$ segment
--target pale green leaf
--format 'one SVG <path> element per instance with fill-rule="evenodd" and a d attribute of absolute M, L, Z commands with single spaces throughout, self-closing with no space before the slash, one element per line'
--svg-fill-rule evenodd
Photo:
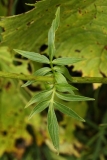
<path fill-rule="evenodd" d="M 60 20 L 60 9 L 59 6 L 56 12 L 56 16 L 52 23 L 52 25 L 50 29 L 49 28 L 48 37 L 48 50 L 51 61 L 52 60 L 55 53 L 55 43 L 54 45 L 55 37 L 55 32 L 58 28 Z"/>
<path fill-rule="evenodd" d="M 48 114 L 48 121 L 47 119 L 48 125 L 48 130 L 53 144 L 56 150 L 59 151 L 59 129 L 57 119 L 54 111 L 53 104 L 52 102 L 49 107 Z"/>
<path fill-rule="evenodd" d="M 53 56 L 55 53 L 55 48 L 54 44 L 55 38 L 55 34 L 53 28 L 50 28 L 49 32 L 48 33 L 48 51 L 51 61 L 53 57 Z"/>
<path fill-rule="evenodd" d="M 68 94 L 56 93 L 57 97 L 63 100 L 68 101 L 86 101 L 95 100 L 95 99 L 87 97 L 76 95 Z"/>
<path fill-rule="evenodd" d="M 53 22 L 54 30 L 56 31 L 58 29 L 60 22 L 60 7 L 58 7 L 56 13 L 55 14 L 56 16 Z"/>
<path fill-rule="evenodd" d="M 46 56 L 42 55 L 41 55 L 38 53 L 26 51 L 15 49 L 14 50 L 14 51 L 29 59 L 33 61 L 37 61 L 36 62 L 49 64 L 50 63 L 48 58 Z"/>
<path fill-rule="evenodd" d="M 84 122 L 85 120 L 82 118 L 75 112 L 71 109 L 62 104 L 58 102 L 54 102 L 54 106 L 63 113 L 68 115 L 68 116 L 72 117 L 76 119 Z"/>
<path fill-rule="evenodd" d="M 32 74 L 35 76 L 43 76 L 47 74 L 47 73 L 51 71 L 51 68 L 47 67 L 44 67 L 39 69 Z M 22 87 L 25 87 L 35 82 L 35 80 L 33 80 L 29 81 L 31 80 L 27 81 L 24 85 L 23 83 Z"/>
<path fill-rule="evenodd" d="M 72 65 L 73 63 L 77 63 L 77 62 L 85 60 L 83 58 L 79 58 L 69 57 L 64 57 L 62 58 L 58 58 L 53 60 L 52 62 L 53 64 L 62 65 Z"/>
<path fill-rule="evenodd" d="M 37 102 L 45 100 L 46 98 L 50 99 L 49 98 L 52 93 L 52 90 L 45 90 L 43 91 L 42 91 L 38 93 L 36 93 L 26 105 L 25 108 L 26 108 L 31 105 Z"/>
<path fill-rule="evenodd" d="M 30 115 L 29 114 L 29 119 L 36 114 L 41 112 L 46 108 L 47 108 L 50 102 L 46 100 L 47 101 L 43 101 L 37 104 L 33 109 Z"/>
<path fill-rule="evenodd" d="M 68 70 L 65 66 L 55 66 L 54 69 L 55 70 L 58 72 L 62 73 L 68 80 L 72 81 L 72 78 Z"/>
<path fill-rule="evenodd" d="M 78 90 L 78 89 L 69 84 L 65 83 L 58 83 L 60 84 L 56 84 L 56 89 L 60 92 L 68 92 L 74 94 L 73 90 Z"/>
<path fill-rule="evenodd" d="M 57 83 L 68 83 L 65 77 L 59 72 L 55 72 L 55 79 Z"/>

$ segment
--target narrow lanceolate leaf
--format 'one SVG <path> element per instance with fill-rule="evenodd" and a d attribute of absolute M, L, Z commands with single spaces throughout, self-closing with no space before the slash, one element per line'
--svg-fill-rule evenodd
<path fill-rule="evenodd" d="M 74 94 L 73 90 L 78 90 L 78 89 L 69 84 L 65 83 L 58 83 L 60 84 L 56 84 L 56 87 L 57 91 L 62 92 L 68 92 Z"/>
<path fill-rule="evenodd" d="M 58 84 L 61 83 L 68 83 L 66 79 L 61 73 L 57 72 L 55 72 L 55 79 Z"/>
<path fill-rule="evenodd" d="M 82 96 L 77 95 L 67 94 L 56 93 L 57 97 L 63 100 L 68 101 L 84 101 L 95 100 L 95 99 Z"/>
<path fill-rule="evenodd" d="M 14 50 L 14 51 L 29 59 L 33 61 L 37 61 L 36 62 L 49 64 L 50 63 L 48 58 L 46 56 L 42 55 L 41 55 L 38 53 L 26 51 L 15 49 Z"/>
<path fill-rule="evenodd" d="M 62 73 L 68 80 L 72 81 L 72 78 L 68 70 L 65 66 L 55 66 L 54 69 L 55 70 L 58 72 Z"/>
<path fill-rule="evenodd" d="M 46 91 L 42 91 L 33 96 L 30 101 L 26 104 L 25 108 L 26 108 L 31 105 L 37 102 L 45 100 L 47 97 L 48 99 L 52 97 L 49 96 L 52 94 L 52 90 L 44 90 Z"/>
<path fill-rule="evenodd" d="M 50 57 L 51 61 L 52 60 L 55 53 L 55 44 L 54 46 L 55 36 L 54 29 L 51 27 L 48 33 L 48 53 Z"/>
<path fill-rule="evenodd" d="M 71 109 L 62 104 L 58 102 L 54 102 L 54 106 L 60 111 L 65 114 L 67 114 L 69 116 L 81 121 L 85 122 L 86 121 L 82 118 L 75 112 Z"/>
<path fill-rule="evenodd" d="M 56 12 L 56 16 L 52 23 L 52 25 L 48 33 L 48 50 L 51 61 L 52 60 L 55 53 L 55 43 L 54 45 L 55 37 L 55 32 L 58 28 L 60 20 L 60 9 L 59 6 Z"/>
<path fill-rule="evenodd" d="M 56 150 L 59 151 L 59 129 L 57 120 L 54 110 L 52 103 L 51 103 L 49 107 L 48 114 L 48 120 L 47 118 L 48 125 L 48 129 L 51 139 Z"/>
<path fill-rule="evenodd" d="M 56 15 L 56 16 L 53 22 L 54 30 L 56 31 L 58 29 L 60 21 L 60 7 L 58 7 L 55 15 Z"/>
<path fill-rule="evenodd" d="M 58 58 L 53 60 L 52 62 L 53 64 L 62 65 L 72 65 L 73 63 L 77 63 L 77 62 L 85 60 L 83 58 L 79 58 L 69 57 L 64 57 L 62 58 Z"/>
<path fill-rule="evenodd" d="M 39 103 L 33 108 L 33 109 L 30 115 L 29 114 L 29 119 L 34 115 L 41 112 L 46 108 L 49 106 L 50 101 L 44 101 Z"/>
<path fill-rule="evenodd" d="M 32 74 L 35 76 L 43 76 L 50 72 L 51 70 L 52 69 L 48 67 L 44 67 L 44 68 L 39 69 Z M 26 86 L 30 85 L 36 81 L 34 80 L 30 80 L 32 81 L 27 81 L 26 83 L 22 85 L 22 87 L 26 87 Z"/>

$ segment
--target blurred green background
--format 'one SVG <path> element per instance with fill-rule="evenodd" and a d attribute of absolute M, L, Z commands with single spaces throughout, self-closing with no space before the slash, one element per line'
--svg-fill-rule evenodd
<path fill-rule="evenodd" d="M 27 119 L 32 108 L 24 109 L 26 103 L 34 93 L 39 91 L 43 89 L 44 87 L 42 83 L 35 83 L 35 84 L 25 88 L 20 87 L 25 81 L 6 79 L 0 78 L 0 160 L 107 160 L 107 129 L 106 125 L 101 127 L 101 124 L 107 123 L 107 85 L 103 85 L 99 86 L 90 84 L 73 84 L 79 89 L 79 93 L 85 96 L 92 97 L 96 99 L 94 102 L 67 102 L 68 107 L 70 107 L 75 111 L 81 116 L 86 119 L 86 123 L 80 122 L 60 113 L 60 112 L 56 110 L 57 117 L 60 127 L 60 154 L 58 157 L 54 151 L 52 144 L 47 131 L 46 120 L 47 110 L 35 116 L 30 120 Z M 31 74 L 35 69 L 41 68 L 41 64 L 31 62 L 12 52 L 8 46 L 0 46 L 0 70 L 9 72 Z M 35 3 L 35 0 L 0 0 L 0 16 L 8 16 L 20 14 L 28 11 L 34 8 L 31 6 L 25 5 L 25 3 Z M 76 76 L 78 77 L 82 76 L 82 72 L 78 71 L 73 71 L 73 66 L 68 67 L 68 68 L 72 76 Z M 47 52 L 45 44 L 40 47 L 40 52 Z M 0 28 L 0 40 L 2 43 L 2 33 L 6 28 Z"/>

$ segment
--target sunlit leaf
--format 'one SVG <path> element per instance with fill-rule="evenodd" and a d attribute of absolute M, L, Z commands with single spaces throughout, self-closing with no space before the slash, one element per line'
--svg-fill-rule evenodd
<path fill-rule="evenodd" d="M 47 108 L 50 102 L 46 100 L 46 101 L 41 102 L 36 105 L 29 116 L 29 119 L 36 114 L 41 112 L 46 108 Z"/>
<path fill-rule="evenodd" d="M 62 104 L 58 102 L 54 102 L 55 107 L 63 113 L 68 115 L 69 116 L 81 121 L 86 121 L 82 118 L 75 112 L 71 109 Z"/>
<path fill-rule="evenodd" d="M 69 94 L 58 93 L 56 92 L 57 97 L 63 100 L 68 101 L 86 101 L 95 100 L 95 99 L 82 96 Z"/>
<path fill-rule="evenodd" d="M 33 61 L 37 61 L 36 62 L 49 64 L 50 63 L 48 58 L 46 56 L 42 55 L 41 55 L 38 53 L 26 51 L 15 49 L 14 50 L 14 51 L 29 59 Z"/>
<path fill-rule="evenodd" d="M 48 114 L 48 122 L 47 120 L 48 124 L 48 130 L 52 141 L 54 146 L 58 152 L 59 150 L 59 129 L 57 120 L 54 110 L 52 102 L 49 107 Z"/>
<path fill-rule="evenodd" d="M 64 57 L 62 58 L 58 58 L 53 60 L 52 62 L 53 64 L 62 65 L 68 65 L 79 62 L 79 61 L 83 61 L 85 59 L 81 58 L 68 57 Z"/>
<path fill-rule="evenodd" d="M 38 93 L 36 93 L 26 105 L 25 108 L 26 108 L 31 105 L 37 102 L 45 100 L 46 98 L 50 99 L 49 98 L 52 93 L 52 90 L 45 90 L 43 91 L 42 91 Z"/>

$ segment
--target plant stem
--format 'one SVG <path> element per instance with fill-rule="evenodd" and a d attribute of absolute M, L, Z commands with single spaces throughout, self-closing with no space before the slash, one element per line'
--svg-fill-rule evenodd
<path fill-rule="evenodd" d="M 1 72 L 0 70 L 0 77 L 3 78 L 19 79 L 22 80 L 32 80 L 44 82 L 48 82 L 46 81 L 53 82 L 54 80 L 54 78 L 53 77 L 45 76 L 37 76 L 27 75 L 21 74 L 11 73 Z M 70 83 L 100 83 L 107 84 L 107 78 L 99 77 L 72 77 L 72 82 Z"/>
<path fill-rule="evenodd" d="M 45 82 L 50 81 L 48 82 L 53 82 L 53 77 L 45 76 L 37 76 L 27 75 L 21 74 L 11 73 L 1 72 L 0 70 L 0 77 L 3 78 L 9 78 L 13 79 L 26 80 L 32 80 Z"/>

